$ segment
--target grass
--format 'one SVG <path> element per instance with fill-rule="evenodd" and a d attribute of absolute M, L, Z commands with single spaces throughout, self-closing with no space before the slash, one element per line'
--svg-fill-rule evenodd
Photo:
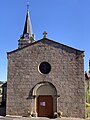
<path fill-rule="evenodd" d="M 86 103 L 86 117 L 89 118 L 90 118 L 90 103 Z"/>
<path fill-rule="evenodd" d="M 90 118 L 90 107 L 86 107 L 86 117 L 89 118 Z"/>

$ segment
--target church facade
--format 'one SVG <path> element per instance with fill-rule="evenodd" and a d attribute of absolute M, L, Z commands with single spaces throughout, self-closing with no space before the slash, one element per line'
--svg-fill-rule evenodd
<path fill-rule="evenodd" d="M 78 50 L 73 48 L 54 41 L 47 38 L 46 36 L 46 32 L 44 32 L 44 35 L 42 39 L 37 41 L 34 40 L 34 36 L 32 33 L 31 23 L 29 14 L 28 10 L 26 17 L 25 25 L 23 33 L 18 42 L 18 49 L 15 50 L 7 53 L 8 59 L 8 70 L 7 91 L 7 95 L 6 114 L 8 115 L 27 116 L 28 114 L 29 113 L 39 117 L 53 117 L 55 112 L 61 111 L 65 117 L 79 117 L 84 118 L 85 116 L 85 91 L 84 70 L 84 51 Z"/>

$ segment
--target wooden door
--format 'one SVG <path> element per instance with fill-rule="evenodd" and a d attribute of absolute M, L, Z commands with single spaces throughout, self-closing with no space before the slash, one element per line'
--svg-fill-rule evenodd
<path fill-rule="evenodd" d="M 45 96 L 47 95 L 43 96 L 39 96 L 38 99 L 38 104 L 37 109 L 38 107 L 37 112 L 38 110 L 38 116 L 41 117 L 53 117 L 53 100 L 52 96 L 49 95 Z"/>

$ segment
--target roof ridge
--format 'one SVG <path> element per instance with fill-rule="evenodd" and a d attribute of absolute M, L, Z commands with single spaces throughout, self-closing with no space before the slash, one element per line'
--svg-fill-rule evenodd
<path fill-rule="evenodd" d="M 7 52 L 7 54 L 10 54 L 17 51 L 21 50 L 30 46 L 38 43 L 38 42 L 47 40 L 53 42 L 57 44 L 60 44 L 61 45 L 69 48 L 80 52 L 85 52 L 82 50 L 80 50 L 66 45 L 55 41 L 47 38 L 43 38 L 39 40 L 29 44 L 29 45 L 22 47 L 24 48 L 19 48 L 10 52 Z"/>

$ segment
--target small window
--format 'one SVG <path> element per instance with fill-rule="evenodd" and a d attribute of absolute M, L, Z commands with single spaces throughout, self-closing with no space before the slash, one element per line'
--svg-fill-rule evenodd
<path fill-rule="evenodd" d="M 51 70 L 51 65 L 47 62 L 42 62 L 39 66 L 39 71 L 44 74 L 48 74 Z"/>

